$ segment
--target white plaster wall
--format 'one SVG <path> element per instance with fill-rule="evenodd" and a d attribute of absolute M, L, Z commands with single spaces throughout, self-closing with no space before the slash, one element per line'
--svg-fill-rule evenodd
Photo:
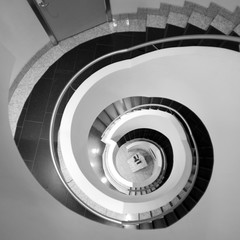
<path fill-rule="evenodd" d="M 134 0 L 110 0 L 112 12 L 114 14 L 129 13 L 136 12 L 138 7 L 145 8 L 159 8 L 161 2 L 164 3 L 173 4 L 179 6 L 183 6 L 185 1 L 185 0 Z M 237 7 L 235 6 L 240 6 L 240 1 L 238 0 L 229 0 L 231 1 L 223 0 L 189 0 L 192 2 L 197 3 L 205 7 L 208 7 L 211 2 L 212 2 L 216 3 L 225 8 L 231 11 L 232 11 Z"/>
<path fill-rule="evenodd" d="M 1 0 L 0 7 L 0 42 L 11 52 L 15 59 L 14 67 L 13 67 L 9 84 L 11 84 L 17 75 L 28 61 L 34 56 L 34 54 L 49 42 L 49 38 L 48 37 L 31 8 L 26 0 Z"/>

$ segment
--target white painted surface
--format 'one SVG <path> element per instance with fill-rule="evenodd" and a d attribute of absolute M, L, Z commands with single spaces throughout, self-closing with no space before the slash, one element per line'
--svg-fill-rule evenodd
<path fill-rule="evenodd" d="M 132 112 L 121 118 L 121 121 L 117 121 L 110 130 L 105 140 L 107 142 L 112 140 L 117 141 L 124 135 L 132 130 L 134 125 L 137 128 L 147 128 L 154 129 L 162 133 L 168 138 L 172 145 L 174 158 L 172 171 L 168 179 L 161 188 L 147 195 L 143 195 L 137 199 L 126 196 L 102 187 L 98 189 L 100 179 L 89 181 L 89 176 L 91 176 L 93 170 L 84 168 L 84 166 L 91 166 L 88 160 L 88 151 L 83 151 L 80 155 L 75 153 L 89 142 L 79 133 L 78 137 L 73 138 L 72 133 L 76 133 L 82 132 L 82 128 L 90 130 L 91 126 L 79 126 L 79 122 L 82 117 L 82 112 L 87 112 L 86 105 L 83 107 L 82 102 L 85 97 L 89 102 L 96 101 L 96 98 L 101 106 L 101 101 L 99 89 L 102 88 L 102 83 L 105 87 L 104 79 L 111 76 L 106 76 L 100 72 L 90 77 L 87 81 L 96 83 L 84 94 L 81 87 L 76 90 L 73 96 L 68 103 L 64 112 L 59 132 L 60 132 L 59 141 L 63 160 L 69 173 L 76 184 L 90 200 L 98 204 L 104 208 L 111 211 L 123 214 L 130 214 L 148 212 L 156 209 L 165 205 L 175 198 L 182 190 L 189 179 L 192 167 L 192 156 L 190 148 L 187 142 L 185 133 L 177 119 L 169 113 L 155 110 L 145 110 Z M 128 181 L 122 178 L 117 172 L 114 166 L 111 158 L 107 158 L 106 166 L 109 167 L 109 172 L 113 178 L 117 176 L 116 180 L 120 185 L 122 181 L 124 186 L 129 186 Z M 98 117 L 98 107 L 95 103 L 91 107 L 91 113 Z M 114 151 L 114 145 L 110 145 L 108 150 L 109 156 L 112 156 Z M 136 84 L 129 84 L 128 87 L 132 91 L 136 91 Z M 134 59 L 126 61 L 133 65 L 135 61 Z M 145 62 L 145 57 L 138 58 L 141 62 Z M 92 90 L 95 91 L 96 95 L 88 95 Z M 111 101 L 112 96 L 106 96 L 105 98 Z M 124 64 L 117 64 L 120 69 Z M 107 67 L 112 71 L 113 65 Z M 138 80 L 130 78 L 129 82 Z M 119 91 L 116 85 L 115 94 Z M 130 71 L 135 71 L 134 66 Z M 156 77 L 158 72 L 154 72 Z M 148 54 L 153 56 L 157 54 Z M 144 65 L 142 68 L 146 70 Z M 114 80 L 114 84 L 118 84 Z M 132 96 L 138 95 L 134 93 Z M 137 63 L 137 66 L 142 64 Z M 84 118 L 88 118 L 86 115 Z"/>
<path fill-rule="evenodd" d="M 205 47 L 185 47 L 168 49 L 152 53 L 136 58 L 134 62 L 126 61 L 111 65 L 94 74 L 88 81 L 84 82 L 81 89 L 82 93 L 91 88 L 81 99 L 74 117 L 71 135 L 73 145 L 77 142 L 77 146 L 72 146 L 80 168 L 89 173 L 88 180 L 95 181 L 87 164 L 82 165 L 79 157 L 86 151 L 86 145 L 79 146 L 79 141 L 75 141 L 79 136 L 78 132 L 81 132 L 81 139 L 83 143 L 87 143 L 88 133 L 95 118 L 105 107 L 118 99 L 133 96 L 156 96 L 169 98 L 177 101 L 187 106 L 197 114 L 206 126 L 210 134 L 214 146 L 215 162 L 212 179 L 209 187 L 197 206 L 183 220 L 171 227 L 171 231 L 179 231 L 182 238 L 190 235 L 185 232 L 190 227 L 195 237 L 199 234 L 202 238 L 209 239 L 216 237 L 222 239 L 228 235 L 235 236 L 239 231 L 235 223 L 240 211 L 235 208 L 226 208 L 226 202 L 236 206 L 240 199 L 240 192 L 238 186 L 239 176 L 238 171 L 240 164 L 237 160 L 240 153 L 238 145 L 240 113 L 235 110 L 240 108 L 239 83 L 239 70 L 240 58 L 239 53 L 223 49 Z M 90 105 L 92 110 L 87 116 L 79 118 L 85 107 Z M 92 88 L 91 87 L 101 77 L 101 81 Z M 219 230 L 219 225 L 227 227 Z M 102 187 L 97 185 L 98 190 Z M 206 233 L 204 237 L 201 232 Z M 99 99 L 96 106 L 96 99 Z"/>
<path fill-rule="evenodd" d="M 11 85 L 13 81 L 17 75 L 29 60 L 33 57 L 36 52 L 46 45 L 49 41 L 48 37 L 31 8 L 26 0 L 1 0 L 0 15 L 0 41 L 11 53 L 15 57 L 15 62 L 14 66 L 12 70 L 11 77 L 9 85 Z"/>
<path fill-rule="evenodd" d="M 191 169 L 191 157 L 190 150 L 186 143 L 186 136 L 181 124 L 169 113 L 156 110 L 142 110 L 131 112 L 121 117 L 121 119 L 116 122 L 108 132 L 103 141 L 108 145 L 103 161 L 106 161 L 106 166 L 113 179 L 115 179 L 120 185 L 122 184 L 129 187 L 133 187 L 133 183 L 124 179 L 117 171 L 114 161 L 115 158 L 114 151 L 116 144 L 120 139 L 121 137 L 135 129 L 147 128 L 155 130 L 165 135 L 171 143 L 173 148 L 174 164 L 179 163 L 178 167 L 173 166 L 173 171 L 167 182 L 158 190 L 158 195 L 162 195 L 164 190 L 164 195 L 168 195 L 169 198 L 163 205 L 171 201 L 184 187 L 190 175 Z M 65 122 L 63 118 L 60 131 L 71 131 L 69 127 L 69 121 Z M 65 146 L 72 143 L 67 142 L 69 138 L 60 138 L 61 146 Z M 63 158 L 68 159 L 68 161 L 75 161 L 75 159 L 69 159 L 68 157 L 68 152 L 64 153 L 62 149 Z M 146 186 L 152 182 L 146 184 L 145 181 L 139 184 L 139 187 Z M 69 172 L 77 170 L 69 168 L 69 171 Z M 70 100 L 68 107 L 71 108 L 71 102 Z M 151 176 L 156 179 L 158 175 Z M 176 186 L 179 182 L 179 186 L 176 190 Z M 71 109 L 73 114 L 75 109 Z M 175 192 L 171 192 L 174 187 Z M 89 195 L 86 191 L 85 195 Z M 161 200 L 157 200 L 159 204 Z M 97 195 L 94 196 L 97 200 Z M 85 188 L 87 192 L 89 189 Z M 69 167 L 71 166 L 69 162 Z"/>
<path fill-rule="evenodd" d="M 239 142 L 240 128 L 240 112 L 235 110 L 240 108 L 239 82 L 240 70 L 240 58 L 239 53 L 225 50 L 207 48 L 199 52 L 195 50 L 191 51 L 185 56 L 165 59 L 160 66 L 161 70 L 161 88 L 156 90 L 151 85 L 141 94 L 151 95 L 157 92 L 162 96 L 175 99 L 188 106 L 198 114 L 208 128 L 214 145 L 215 161 L 213 175 L 209 188 L 197 206 L 180 221 L 169 228 L 156 231 L 130 231 L 108 227 L 88 220 L 72 212 L 57 201 L 44 190 L 34 178 L 24 164 L 12 138 L 8 120 L 8 111 L 7 106 L 8 98 L 7 94 L 11 71 L 14 59 L 0 43 L 0 76 L 5 81 L 0 81 L 1 89 L 0 100 L 1 136 L 5 138 L 0 144 L 1 159 L 0 164 L 0 225 L 1 239 L 5 240 L 12 239 L 24 240 L 32 239 L 36 240 L 49 239 L 59 240 L 72 239 L 93 239 L 110 240 L 114 236 L 115 240 L 130 239 L 137 239 L 142 240 L 150 238 L 156 240 L 161 236 L 162 240 L 185 239 L 207 240 L 218 239 L 223 240 L 227 239 L 232 240 L 238 239 L 240 233 L 239 222 L 240 209 L 238 205 L 240 201 L 239 176 L 240 163 L 238 159 L 240 154 Z M 152 77 L 146 72 L 142 77 L 143 81 Z M 173 49 L 172 53 L 178 54 L 184 49 Z M 112 86 L 106 89 L 111 94 Z M 132 95 L 127 90 L 123 95 Z M 116 99 L 122 96 L 120 92 Z M 85 136 L 86 130 L 81 133 Z M 80 124 L 86 122 L 82 119 Z"/>
<path fill-rule="evenodd" d="M 185 1 L 183 0 L 147 0 L 149 1 L 143 0 L 120 0 L 122 1 L 116 0 L 110 0 L 112 12 L 113 14 L 130 13 L 136 12 L 138 7 L 145 8 L 158 8 L 160 7 L 160 3 L 164 3 L 171 4 L 179 6 L 183 6 Z M 236 6 L 240 6 L 240 1 L 238 0 L 232 0 L 228 1 L 224 0 L 192 0 L 189 2 L 193 2 L 203 6 L 207 8 L 211 2 L 213 2 L 233 12 L 236 7 Z"/>

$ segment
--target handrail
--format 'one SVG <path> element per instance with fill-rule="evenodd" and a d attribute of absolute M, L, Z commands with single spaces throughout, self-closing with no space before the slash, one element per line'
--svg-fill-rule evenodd
<path fill-rule="evenodd" d="M 50 147 L 50 151 L 53 163 L 59 177 L 66 188 L 76 200 L 82 204 L 85 208 L 102 218 L 109 221 L 121 224 L 122 222 L 106 216 L 102 214 L 97 212 L 91 208 L 79 199 L 71 189 L 66 182 L 60 168 L 57 164 L 57 157 L 54 148 L 54 129 L 57 112 L 59 108 L 61 102 L 66 92 L 70 86 L 80 74 L 81 74 L 96 63 L 108 57 L 128 52 L 152 45 L 169 42 L 185 40 L 202 39 L 210 39 L 228 41 L 236 42 L 240 43 L 240 37 L 229 36 L 219 35 L 209 35 L 201 34 L 199 35 L 188 35 L 173 37 L 162 39 L 152 41 L 134 46 L 129 48 L 116 51 L 107 54 L 95 59 L 91 62 L 78 71 L 70 80 L 66 85 L 59 96 L 55 105 L 53 111 L 50 123 L 49 140 Z"/>

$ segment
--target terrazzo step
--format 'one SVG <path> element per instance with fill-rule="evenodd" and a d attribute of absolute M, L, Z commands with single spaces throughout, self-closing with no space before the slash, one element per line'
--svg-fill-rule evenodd
<path fill-rule="evenodd" d="M 184 33 L 184 28 L 169 24 L 167 24 L 165 31 L 164 38 L 168 38 L 178 36 L 182 36 Z M 175 47 L 179 45 L 180 41 L 176 41 L 172 42 L 164 43 L 162 45 L 162 49 L 163 48 Z"/>
<path fill-rule="evenodd" d="M 165 15 L 161 13 L 160 9 L 150 9 L 148 13 L 147 20 L 147 37 L 148 41 L 168 37 L 195 34 L 204 34 L 206 30 L 208 30 L 207 34 L 229 34 L 233 29 L 239 22 L 240 11 L 238 7 L 234 12 L 230 12 L 225 9 L 214 3 L 211 3 L 207 9 L 199 5 L 186 1 L 183 8 L 171 5 L 165 4 L 163 5 L 165 9 Z M 193 41 L 176 42 L 161 44 L 156 45 L 158 46 L 152 46 L 148 47 L 148 51 L 153 51 L 155 47 L 159 49 L 165 47 L 183 46 L 196 45 L 201 45 L 201 42 L 205 46 L 215 46 L 217 41 L 206 40 L 204 43 L 199 40 L 191 40 Z M 223 42 L 219 41 L 218 45 L 221 45 Z M 232 48 L 236 50 L 236 47 Z M 156 28 L 157 30 L 153 29 Z"/>
<path fill-rule="evenodd" d="M 133 107 L 132 102 L 130 97 L 126 98 L 124 98 L 123 101 L 127 110 L 131 109 Z"/>
<path fill-rule="evenodd" d="M 119 116 L 117 111 L 114 105 L 112 104 L 110 105 L 106 108 L 105 109 L 106 112 L 109 117 L 110 117 L 112 121 L 118 117 Z"/>
<path fill-rule="evenodd" d="M 184 31 L 184 34 L 182 35 L 190 35 L 205 34 L 206 31 L 200 28 L 189 23 L 188 23 Z M 197 40 L 184 40 L 180 41 L 179 45 L 177 46 L 197 46 L 200 40 L 196 39 Z"/>
<path fill-rule="evenodd" d="M 223 40 L 209 39 L 203 39 L 199 41 L 198 45 L 200 46 L 204 46 L 219 47 L 223 42 Z M 206 34 L 222 35 L 226 35 L 224 33 L 217 29 L 212 26 L 209 26 L 208 31 L 207 29 Z"/>
<path fill-rule="evenodd" d="M 223 41 L 221 45 L 219 47 L 228 49 L 232 50 L 237 51 L 239 52 L 240 48 L 239 50 L 239 44 L 235 42 L 227 41 Z M 229 35 L 229 36 L 238 37 L 240 36 L 234 31 L 232 31 Z"/>
<path fill-rule="evenodd" d="M 195 182 L 194 186 L 200 190 L 204 192 L 206 189 L 208 185 L 209 181 L 206 180 L 201 178 L 197 178 L 195 181 Z"/>
<path fill-rule="evenodd" d="M 105 110 L 103 110 L 98 116 L 98 117 L 103 124 L 107 127 L 111 124 L 112 120 L 110 116 L 109 116 Z"/>
<path fill-rule="evenodd" d="M 137 97 L 133 97 L 131 98 L 132 104 L 132 106 L 135 107 L 140 106 L 142 104 L 141 97 L 135 96 Z"/>
<path fill-rule="evenodd" d="M 98 134 L 103 134 L 104 130 L 105 132 L 106 127 L 101 121 L 101 120 L 97 118 L 94 122 L 93 124 L 93 128 L 98 132 L 100 133 Z"/>
<path fill-rule="evenodd" d="M 199 157 L 199 167 L 200 167 L 208 169 L 212 169 L 213 165 L 213 157 Z"/>
<path fill-rule="evenodd" d="M 166 221 L 164 217 L 162 218 L 160 218 L 152 221 L 153 227 L 154 229 L 158 229 L 167 227 L 168 226 Z"/>
<path fill-rule="evenodd" d="M 125 105 L 123 101 L 121 100 L 119 101 L 117 101 L 113 104 L 116 110 L 116 111 L 118 114 L 119 115 L 123 114 L 126 110 L 127 110 Z"/>
<path fill-rule="evenodd" d="M 191 189 L 190 195 L 195 201 L 199 201 L 199 200 L 202 196 L 203 195 L 203 191 L 202 191 L 198 188 L 197 187 L 193 187 L 192 191 Z"/>
<path fill-rule="evenodd" d="M 176 214 L 174 213 L 176 212 L 172 212 L 168 213 L 166 216 L 165 214 L 165 219 L 168 226 L 172 225 L 173 224 L 179 220 Z"/>
<path fill-rule="evenodd" d="M 184 201 L 183 200 L 182 204 L 184 207 L 185 208 L 189 211 L 195 206 L 197 202 L 192 198 L 188 195 Z"/>
<path fill-rule="evenodd" d="M 188 212 L 188 210 L 183 206 L 185 205 L 181 204 L 175 208 L 174 211 L 176 215 L 179 219 L 186 215 Z"/>
<path fill-rule="evenodd" d="M 212 170 L 207 169 L 205 168 L 199 167 L 198 172 L 198 176 L 208 181 L 210 181 L 211 176 L 212 174 Z"/>
<path fill-rule="evenodd" d="M 156 28 L 148 27 L 146 31 L 147 39 L 147 41 L 151 41 L 160 39 L 164 38 L 164 35 L 165 29 L 161 28 Z M 148 46 L 146 49 L 147 52 L 155 51 L 157 49 L 161 49 L 162 45 L 163 44 L 156 44 L 154 45 Z"/>
<path fill-rule="evenodd" d="M 166 26 L 165 29 L 164 38 L 172 37 L 177 36 L 181 36 L 184 34 L 185 28 L 188 22 L 188 20 L 194 8 L 194 5 L 189 3 L 190 2 L 185 2 L 184 6 L 182 7 L 180 7 L 172 5 L 170 8 L 169 14 L 167 20 Z M 180 41 L 176 41 L 174 42 L 164 43 L 162 44 L 162 48 L 175 47 L 179 45 Z"/>

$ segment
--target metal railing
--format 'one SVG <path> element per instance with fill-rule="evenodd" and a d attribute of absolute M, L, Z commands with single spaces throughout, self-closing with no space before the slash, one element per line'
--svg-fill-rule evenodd
<path fill-rule="evenodd" d="M 157 44 L 165 43 L 170 42 L 188 40 L 201 39 L 201 40 L 205 39 L 209 39 L 227 41 L 235 42 L 240 43 L 240 37 L 227 36 L 221 35 L 208 35 L 203 34 L 199 35 L 188 35 L 173 37 L 162 39 L 152 41 L 137 45 L 129 48 L 111 52 L 96 59 L 91 62 L 78 71 L 70 80 L 66 85 L 58 98 L 53 111 L 50 123 L 49 137 L 50 151 L 53 163 L 58 174 L 62 182 L 66 188 L 77 201 L 81 203 L 84 207 L 98 216 L 108 221 L 121 224 L 122 222 L 104 215 L 98 212 L 91 208 L 79 199 L 68 185 L 66 182 L 59 166 L 57 154 L 54 148 L 54 133 L 56 117 L 60 104 L 65 94 L 71 85 L 76 79 L 79 76 L 85 71 L 95 64 L 109 57 L 121 54 L 126 53 L 142 48 Z"/>

